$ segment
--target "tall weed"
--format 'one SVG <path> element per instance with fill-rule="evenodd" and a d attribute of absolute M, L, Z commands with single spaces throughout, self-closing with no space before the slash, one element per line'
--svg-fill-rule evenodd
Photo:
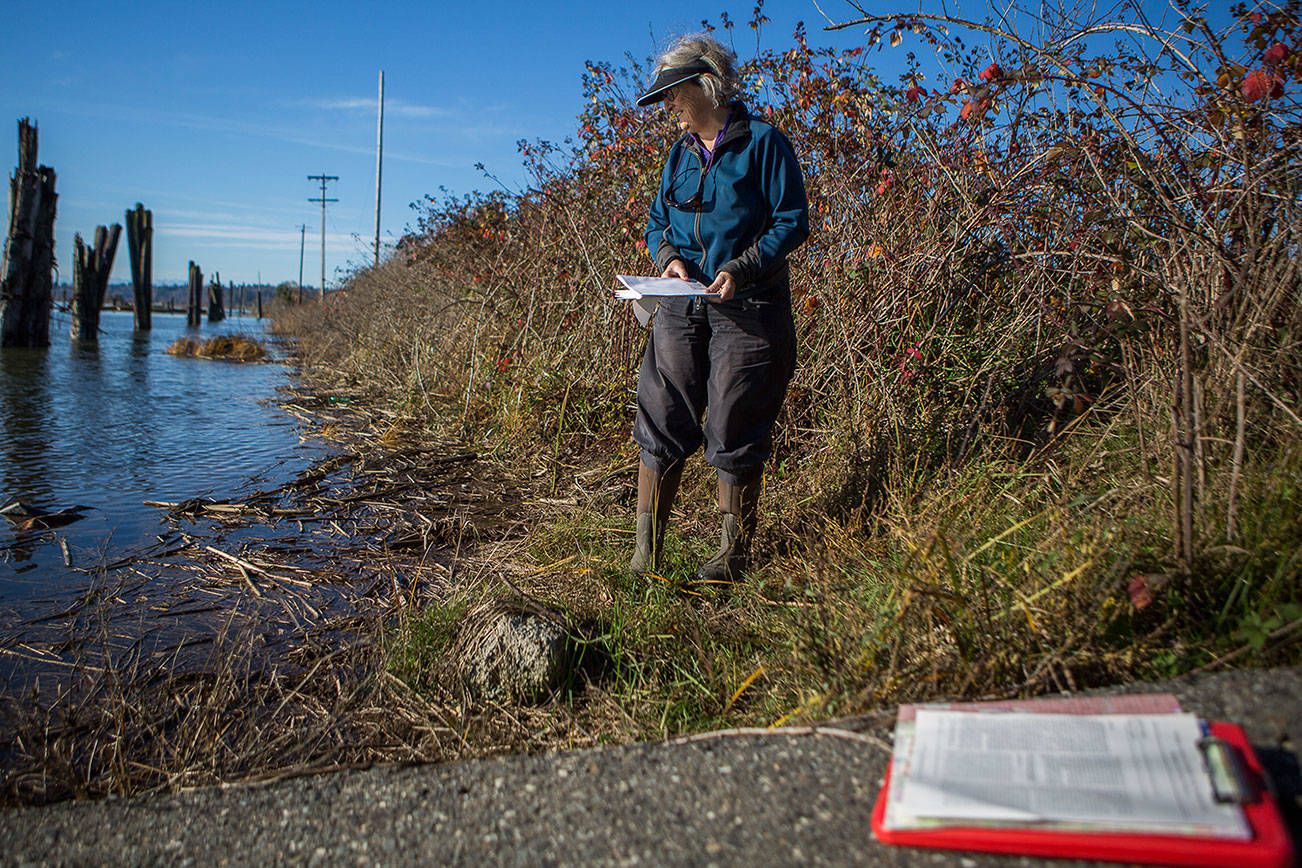
<path fill-rule="evenodd" d="M 760 52 L 743 65 L 749 107 L 787 131 L 806 171 L 815 233 L 792 260 L 801 362 L 779 425 L 760 537 L 769 565 L 752 582 L 756 606 L 778 607 L 783 625 L 761 657 L 788 676 L 782 702 L 801 695 L 793 714 L 829 713 L 905 696 L 1047 689 L 1216 664 L 1228 652 L 1240 660 L 1296 660 L 1302 514 L 1298 508 L 1302 309 L 1298 265 L 1302 171 L 1302 22 L 1295 1 L 1236 11 L 1222 32 L 1186 5 L 1172 6 L 1163 30 L 1133 2 L 1107 10 L 1060 8 L 1023 35 L 1012 28 L 1031 17 L 1016 10 L 996 24 L 909 13 L 844 23 L 866 29 L 865 45 L 845 52 L 813 47 L 800 29 L 785 50 Z M 300 338 L 308 357 L 467 437 L 552 467 L 556 480 L 637 459 L 627 437 L 644 332 L 611 296 L 613 275 L 651 269 L 641 231 L 673 126 L 631 104 L 648 68 L 632 59 L 626 68 L 590 62 L 581 83 L 587 106 L 572 140 L 520 144 L 533 181 L 525 191 L 430 197 L 391 261 L 359 272 L 325 313 L 284 310 L 281 326 Z M 899 82 L 878 79 L 872 52 L 908 40 L 935 51 L 960 75 L 940 82 L 914 56 Z M 610 504 L 579 501 L 580 515 L 599 525 Z"/>

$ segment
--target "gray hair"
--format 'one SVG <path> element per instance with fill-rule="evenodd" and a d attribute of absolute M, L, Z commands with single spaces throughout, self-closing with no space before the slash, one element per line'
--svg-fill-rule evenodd
<path fill-rule="evenodd" d="M 715 73 L 704 73 L 698 78 L 705 93 L 711 100 L 715 108 L 720 108 L 733 102 L 740 92 L 740 83 L 737 71 L 737 60 L 735 54 L 711 37 L 702 33 L 680 37 L 672 47 L 660 56 L 654 69 L 657 74 L 663 69 L 684 66 L 698 60 L 703 61 L 713 69 Z"/>

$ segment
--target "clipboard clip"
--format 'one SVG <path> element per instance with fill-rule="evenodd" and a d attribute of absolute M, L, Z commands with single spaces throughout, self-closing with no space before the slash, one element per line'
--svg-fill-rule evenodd
<path fill-rule="evenodd" d="M 1235 749 L 1227 741 L 1215 736 L 1204 736 L 1198 743 L 1212 785 L 1214 797 L 1218 803 L 1224 803 L 1242 805 L 1257 801 L 1257 793 L 1249 784 Z"/>

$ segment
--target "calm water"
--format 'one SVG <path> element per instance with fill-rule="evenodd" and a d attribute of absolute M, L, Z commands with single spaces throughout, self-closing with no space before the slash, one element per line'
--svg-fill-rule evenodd
<path fill-rule="evenodd" d="M 131 313 L 103 313 L 99 346 L 77 346 L 68 338 L 69 316 L 55 312 L 49 349 L 41 350 L 0 349 L 0 508 L 17 500 L 48 510 L 78 506 L 89 507 L 82 520 L 56 530 L 20 533 L 7 521 L 0 519 L 0 604 L 58 596 L 71 584 L 85 582 L 85 575 L 65 569 L 58 537 L 67 539 L 76 565 L 85 566 L 151 544 L 162 529 L 159 510 L 142 505 L 144 500 L 175 501 L 203 495 L 231 497 L 252 480 L 278 482 L 293 476 L 322 451 L 301 445 L 296 421 L 265 401 L 286 381 L 286 369 L 280 364 L 238 364 L 169 356 L 165 348 L 186 332 L 184 315 L 154 314 L 152 332 L 134 334 Z M 236 317 L 199 329 L 204 336 L 237 332 L 263 337 L 262 323 L 251 317 Z"/>

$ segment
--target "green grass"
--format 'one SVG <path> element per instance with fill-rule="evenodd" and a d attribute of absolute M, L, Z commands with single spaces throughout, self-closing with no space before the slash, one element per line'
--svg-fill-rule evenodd
<path fill-rule="evenodd" d="M 691 586 L 692 571 L 715 550 L 716 519 L 706 483 L 694 470 L 684 482 L 659 576 L 631 576 L 625 566 L 633 545 L 631 507 L 612 502 L 580 507 L 536 521 L 527 537 L 527 557 L 542 573 L 524 583 L 528 594 L 571 618 L 591 659 L 582 684 L 562 702 L 578 724 L 620 741 L 663 737 L 722 727 L 791 723 L 865 712 L 900 701 L 1079 688 L 1140 677 L 1173 677 L 1247 645 L 1238 664 L 1297 663 L 1297 645 L 1273 646 L 1269 634 L 1298 618 L 1302 542 L 1296 482 L 1279 467 L 1296 467 L 1296 452 L 1244 469 L 1238 534 L 1233 545 L 1205 546 L 1194 575 L 1178 575 L 1169 559 L 1170 490 L 1143 457 L 1135 433 L 1115 422 L 1079 430 L 1038 466 L 993 455 L 941 473 L 919 471 L 885 498 L 873 522 L 785 521 L 779 504 L 801 501 L 802 474 L 775 472 L 767 482 L 754 574 L 729 591 Z M 457 619 L 478 600 L 462 599 L 413 619 L 402 660 L 411 672 L 440 659 L 454 641 Z M 1128 582 L 1140 574 L 1166 578 L 1149 605 L 1138 609 L 1127 594 Z M 1224 493 L 1210 486 L 1204 504 L 1204 539 L 1223 529 Z"/>

